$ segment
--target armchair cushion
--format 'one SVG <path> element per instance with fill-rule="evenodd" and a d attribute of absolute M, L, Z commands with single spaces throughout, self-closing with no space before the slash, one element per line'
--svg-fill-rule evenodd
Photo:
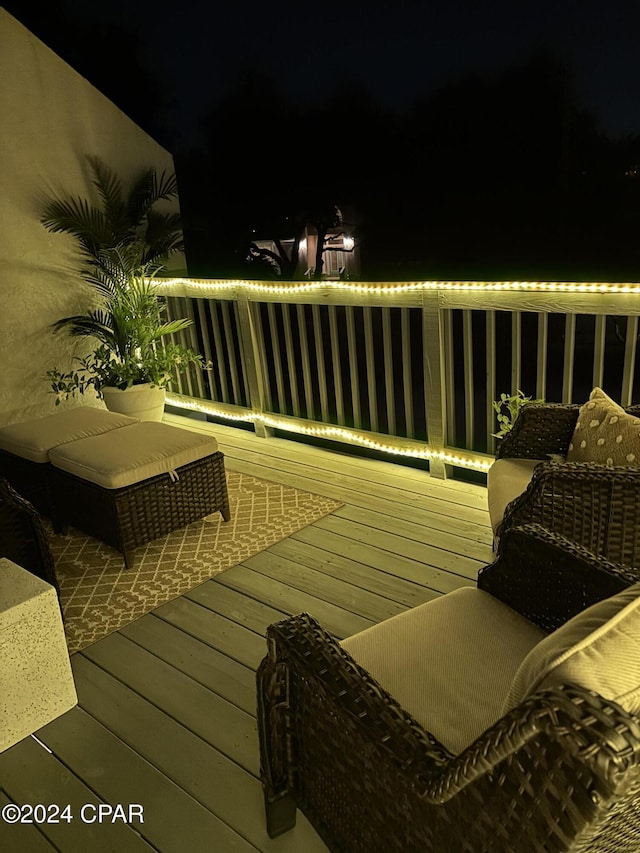
<path fill-rule="evenodd" d="M 599 388 L 594 388 L 588 401 L 580 409 L 577 421 L 567 454 L 567 462 L 590 462 L 612 466 L 640 466 L 640 419 L 628 414 Z"/>
<path fill-rule="evenodd" d="M 542 630 L 491 595 L 473 587 L 463 587 L 384 621 L 344 640 L 341 645 L 410 715 L 454 754 L 458 754 L 501 716 L 501 709 L 519 665 L 536 643 L 546 636 Z"/>
<path fill-rule="evenodd" d="M 515 458 L 503 458 L 495 461 L 488 472 L 488 481 L 487 485 L 488 505 L 492 528 L 495 533 L 504 516 L 507 505 L 522 494 L 526 489 L 532 476 L 535 466 L 547 460 Z"/>
<path fill-rule="evenodd" d="M 575 616 L 536 645 L 522 662 L 515 676 L 503 708 L 504 713 L 517 705 L 533 692 L 566 683 L 572 683 L 594 691 L 605 698 L 618 703 L 629 713 L 640 715 L 640 583 L 636 583 L 616 595 L 598 602 Z"/>

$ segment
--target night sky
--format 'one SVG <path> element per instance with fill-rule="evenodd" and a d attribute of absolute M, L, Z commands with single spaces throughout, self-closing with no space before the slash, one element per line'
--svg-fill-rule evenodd
<path fill-rule="evenodd" d="M 299 100 L 319 99 L 346 81 L 361 80 L 381 105 L 403 110 L 418 96 L 431 94 L 443 85 L 470 73 L 491 74 L 522 61 L 539 49 L 550 49 L 568 64 L 577 101 L 597 113 L 603 130 L 612 137 L 640 133 L 640 53 L 638 49 L 640 2 L 617 0 L 539 0 L 532 2 L 461 0 L 370 0 L 366 2 L 351 0 L 333 4 L 297 3 L 290 1 L 212 3 L 204 10 L 201 2 L 153 0 L 116 0 L 103 4 L 78 0 L 61 0 L 49 6 L 27 0 L 5 0 L 4 7 L 65 58 L 58 32 L 61 22 L 70 22 L 66 40 L 72 44 L 90 40 L 97 27 L 113 25 L 137 31 L 141 43 L 140 64 L 155 76 L 166 101 L 163 118 L 167 131 L 163 142 L 173 147 L 196 140 L 199 117 L 227 91 L 237 72 L 250 67 L 273 75 L 286 95 Z M 114 57 L 126 72 L 127 58 L 113 45 Z"/>

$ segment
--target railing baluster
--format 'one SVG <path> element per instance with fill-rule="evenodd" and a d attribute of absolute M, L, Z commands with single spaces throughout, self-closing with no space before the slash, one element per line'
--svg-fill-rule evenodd
<path fill-rule="evenodd" d="M 445 446 L 446 424 L 445 390 L 446 385 L 442 311 L 439 304 L 439 295 L 437 291 L 428 291 L 423 293 L 422 307 L 423 323 L 423 342 L 425 362 L 424 377 L 424 389 L 426 410 L 428 442 L 432 451 L 441 452 Z M 429 461 L 429 471 L 435 477 L 446 478 L 448 468 L 440 458 L 432 457 Z"/>
<path fill-rule="evenodd" d="M 625 342 L 623 377 L 621 400 L 621 404 L 628 407 L 631 403 L 634 375 L 638 328 L 638 316 L 627 316 L 627 324 Z"/>
<path fill-rule="evenodd" d="M 258 352 L 264 353 L 264 343 L 257 334 L 261 328 L 260 319 L 260 308 L 259 304 L 254 303 L 254 307 L 251 309 L 252 327 L 258 343 Z M 251 396 L 248 377 L 241 357 L 239 366 L 245 395 L 244 400 L 249 401 Z M 238 303 L 234 302 L 233 307 L 235 326 L 236 330 L 240 328 L 240 316 Z M 263 406 L 265 410 L 269 407 L 266 402 L 267 398 L 267 387 L 266 379 L 264 379 Z M 261 363 L 264 368 L 264 358 Z"/>
<path fill-rule="evenodd" d="M 171 321 L 180 317 L 179 310 L 179 297 L 175 296 L 173 297 L 169 297 L 166 301 L 166 317 L 167 321 Z M 181 374 L 177 373 L 172 377 L 170 385 L 177 387 L 177 394 L 185 394 Z M 174 343 L 179 343 L 179 338 L 177 334 L 173 334 L 168 338 Z"/>
<path fill-rule="evenodd" d="M 251 407 L 256 414 L 263 414 L 265 410 L 265 352 L 260 350 L 260 346 L 256 330 L 256 317 L 259 310 L 259 303 L 250 302 L 245 295 L 240 295 L 237 306 L 238 310 L 240 344 L 245 375 L 248 383 Z M 273 434 L 273 430 L 265 426 L 264 422 L 258 418 L 254 422 L 255 433 L 260 437 L 267 437 Z"/>
<path fill-rule="evenodd" d="M 225 351 L 230 361 L 229 362 L 234 401 L 237 406 L 241 404 L 241 396 L 238 369 L 235 352 L 233 333 L 230 314 L 229 304 L 226 300 L 221 303 L 221 309 L 226 346 Z"/>
<path fill-rule="evenodd" d="M 511 393 L 515 395 L 520 388 L 521 382 L 521 311 L 513 311 L 511 321 Z"/>
<path fill-rule="evenodd" d="M 536 398 L 542 399 L 546 399 L 547 358 L 548 334 L 548 315 L 545 313 L 538 313 L 537 344 L 536 371 Z"/>
<path fill-rule="evenodd" d="M 296 307 L 298 330 L 298 335 L 300 344 L 302 365 L 303 382 L 305 397 L 306 417 L 310 419 L 315 419 L 315 408 L 313 394 L 313 386 L 311 374 L 310 356 L 306 322 L 305 306 L 299 303 Z"/>
<path fill-rule="evenodd" d="M 387 420 L 387 432 L 392 435 L 396 434 L 395 389 L 392 344 L 391 313 L 392 309 L 384 306 L 381 310 L 382 316 L 383 340 L 385 383 L 385 389 Z"/>
<path fill-rule="evenodd" d="M 320 309 L 320 305 L 314 304 L 312 308 L 314 340 L 315 344 L 318 384 L 320 398 L 321 418 L 324 423 L 330 423 L 328 400 L 327 380 L 326 373 L 324 355 L 323 335 Z"/>
<path fill-rule="evenodd" d="M 279 336 L 276 317 L 276 305 L 270 301 L 267 306 L 270 333 L 271 349 L 276 379 L 277 401 L 277 412 L 286 413 L 286 400 L 284 388 L 284 381 L 281 356 Z"/>
<path fill-rule="evenodd" d="M 233 347 L 233 362 L 236 367 L 236 373 L 239 369 L 242 380 L 242 386 L 244 389 L 244 399 L 248 402 L 251 398 L 251 394 L 249 390 L 249 378 L 242 362 L 242 349 L 240 352 L 240 363 L 237 362 L 235 346 Z M 240 329 L 240 313 L 239 302 L 233 302 L 233 315 L 236 329 Z M 264 339 L 262 335 L 262 325 L 260 321 L 260 314 L 258 310 L 257 315 L 257 325 L 259 333 L 259 339 L 262 343 L 262 352 L 264 352 Z M 267 388 L 265 392 L 265 399 L 268 404 L 269 398 L 269 389 Z"/>
<path fill-rule="evenodd" d="M 365 357 L 367 380 L 368 402 L 370 425 L 371 431 L 379 432 L 378 419 L 376 379 L 376 370 L 373 339 L 372 314 L 372 308 L 366 306 L 362 309 L 364 317 Z"/>
<path fill-rule="evenodd" d="M 607 319 L 606 315 L 598 314 L 595 319 L 594 344 L 594 354 L 592 384 L 593 387 L 599 387 L 603 385 L 606 330 Z"/>
<path fill-rule="evenodd" d="M 265 343 L 263 317 L 262 311 L 263 305 L 259 302 L 253 311 L 252 316 L 254 323 L 254 330 L 259 354 L 263 354 L 262 368 L 263 384 L 263 401 L 266 412 L 273 411 L 270 379 L 267 367 L 267 349 Z"/>
<path fill-rule="evenodd" d="M 185 346 L 197 353 L 199 352 L 199 344 L 196 329 L 196 318 L 194 310 L 194 300 L 190 299 L 185 299 L 185 312 L 184 316 L 191 320 L 192 324 L 184 330 L 187 340 Z M 203 371 L 196 366 L 188 371 L 187 376 L 191 395 L 194 396 L 193 385 L 194 378 L 197 389 L 197 395 L 201 398 L 205 398 L 205 391 Z"/>
<path fill-rule="evenodd" d="M 358 429 L 362 427 L 359 384 L 358 365 L 358 357 L 356 341 L 354 311 L 353 306 L 349 305 L 345 308 L 346 316 L 347 336 L 349 364 L 352 405 L 354 426 Z"/>
<path fill-rule="evenodd" d="M 496 361 L 495 338 L 495 311 L 487 310 L 485 319 L 486 339 L 486 398 L 487 410 L 486 414 L 487 420 L 487 451 L 494 454 L 496 439 L 492 434 L 496 428 L 496 414 L 492 404 L 497 397 L 496 386 Z"/>
<path fill-rule="evenodd" d="M 201 298 L 196 300 L 198 312 L 199 327 L 201 332 L 203 344 L 203 353 L 205 364 L 213 364 L 213 351 L 212 351 L 206 310 L 207 302 Z M 217 400 L 219 396 L 219 388 L 213 367 L 206 367 L 209 384 L 209 389 L 210 399 Z"/>
<path fill-rule="evenodd" d="M 219 304 L 211 300 L 208 303 L 208 309 L 214 336 L 214 343 L 216 355 L 216 359 L 219 366 L 220 389 L 221 391 L 221 402 L 230 403 L 229 387 L 227 379 L 226 366 L 228 362 L 225 358 L 226 354 L 226 348 L 223 344 L 221 330 L 218 315 L 218 308 Z"/>
<path fill-rule="evenodd" d="M 345 416 L 343 394 L 341 371 L 340 347 L 337 320 L 337 308 L 331 304 L 328 308 L 329 314 L 331 346 L 332 364 L 336 406 L 337 420 L 338 424 L 345 424 Z"/>
<path fill-rule="evenodd" d="M 445 369 L 452 378 L 454 374 L 454 365 L 455 361 L 453 323 L 454 312 L 451 310 L 442 310 L 442 325 Z M 445 382 L 446 418 L 447 427 L 445 435 L 446 444 L 455 445 L 455 437 L 454 433 L 456 420 L 456 390 L 454 381 Z"/>
<path fill-rule="evenodd" d="M 575 342 L 576 314 L 570 313 L 566 314 L 565 325 L 565 341 L 564 346 L 563 369 L 562 403 L 571 403 L 573 394 L 573 376 L 574 364 Z"/>
<path fill-rule="evenodd" d="M 301 412 L 298 388 L 298 381 L 295 351 L 292 332 L 290 312 L 291 306 L 287 303 L 282 303 L 282 310 L 286 356 L 289 381 L 289 388 L 291 396 L 293 413 L 297 417 L 301 417 Z"/>
<path fill-rule="evenodd" d="M 475 391 L 473 377 L 473 345 L 472 322 L 472 312 L 470 308 L 463 310 L 463 351 L 464 385 L 465 422 L 466 446 L 473 449 L 474 441 L 474 393 Z"/>
<path fill-rule="evenodd" d="M 178 393 L 193 396 L 193 386 L 191 378 L 190 371 L 177 374 Z M 175 309 L 177 318 L 181 318 L 188 317 L 187 304 L 188 300 L 180 297 L 175 300 Z M 190 342 L 188 338 L 188 330 L 184 329 L 171 336 L 173 342 L 186 347 L 190 346 Z M 167 319 L 170 319 L 168 308 L 167 310 Z"/>
<path fill-rule="evenodd" d="M 404 407 L 406 431 L 407 438 L 415 438 L 413 407 L 412 357 L 410 325 L 410 312 L 412 309 L 401 307 L 402 361 Z"/>

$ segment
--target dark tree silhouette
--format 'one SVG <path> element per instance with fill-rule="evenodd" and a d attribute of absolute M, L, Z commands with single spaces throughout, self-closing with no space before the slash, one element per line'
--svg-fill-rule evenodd
<path fill-rule="evenodd" d="M 292 277 L 297 239 L 309 224 L 322 234 L 335 207 L 359 210 L 362 277 L 370 280 L 428 278 L 637 278 L 636 238 L 640 214 L 640 139 L 610 140 L 599 128 L 597 118 L 579 105 L 568 65 L 546 51 L 499 73 L 467 76 L 419 100 L 404 114 L 382 109 L 358 83 L 345 84 L 321 102 L 296 103 L 286 98 L 272 79 L 253 72 L 239 76 L 225 96 L 210 110 L 205 127 L 205 148 L 177 166 L 190 266 L 195 263 L 200 275 L 246 274 L 245 259 L 251 254 L 264 262 L 262 275 Z M 271 254 L 254 246 L 258 238 L 274 240 L 276 248 Z M 294 238 L 294 254 L 284 250 L 281 240 Z M 189 222 L 199 234 L 197 241 L 189 238 Z"/>

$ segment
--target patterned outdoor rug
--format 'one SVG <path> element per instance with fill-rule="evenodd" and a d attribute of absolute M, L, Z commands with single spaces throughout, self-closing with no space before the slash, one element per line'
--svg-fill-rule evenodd
<path fill-rule="evenodd" d="M 126 570 L 120 552 L 71 528 L 68 535 L 56 535 L 48 531 L 60 586 L 69 652 L 77 651 L 199 585 L 219 573 L 256 554 L 338 508 L 340 503 L 327 498 L 233 472 L 227 472 L 231 520 L 225 524 L 218 512 L 136 550 L 133 568 Z"/>

